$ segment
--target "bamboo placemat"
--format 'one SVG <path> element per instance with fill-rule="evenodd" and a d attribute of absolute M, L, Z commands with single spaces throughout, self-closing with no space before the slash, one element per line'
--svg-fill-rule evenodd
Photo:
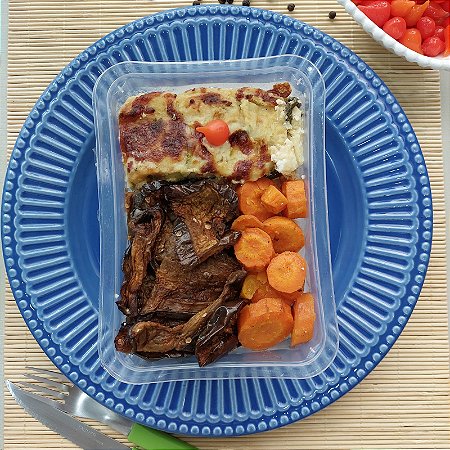
<path fill-rule="evenodd" d="M 432 186 L 434 210 L 434 233 L 432 255 L 426 281 L 418 304 L 404 332 L 386 358 L 363 382 L 337 402 L 307 419 L 275 431 L 239 438 L 217 439 L 185 438 L 202 449 L 327 449 L 400 449 L 431 448 L 450 449 L 450 413 L 447 305 L 445 253 L 445 226 L 439 88 L 439 74 L 408 63 L 384 50 L 363 32 L 333 0 L 299 0 L 293 13 L 287 13 L 287 0 L 252 1 L 253 6 L 271 9 L 306 21 L 335 37 L 359 54 L 385 81 L 404 108 L 416 132 L 425 155 Z M 34 102 L 57 73 L 82 50 L 108 32 L 139 17 L 157 12 L 166 8 L 188 5 L 187 0 L 162 2 L 125 0 L 10 0 L 8 87 L 8 152 L 12 148 L 18 132 Z M 24 323 L 8 287 L 6 293 L 5 378 L 19 379 L 26 365 L 53 367 L 32 337 Z M 4 449 L 62 449 L 75 447 L 31 418 L 6 394 L 4 441 Z M 119 436 L 97 423 L 90 423 L 114 437 Z M 334 22 L 327 17 L 330 10 L 338 11 Z"/>

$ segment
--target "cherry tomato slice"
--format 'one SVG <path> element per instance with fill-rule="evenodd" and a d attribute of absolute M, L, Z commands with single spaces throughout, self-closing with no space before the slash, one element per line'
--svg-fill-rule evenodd
<path fill-rule="evenodd" d="M 394 17 L 404 17 L 410 12 L 412 8 L 415 4 L 414 0 L 393 0 L 391 4 L 391 15 Z"/>
<path fill-rule="evenodd" d="M 444 56 L 449 56 L 450 54 L 450 25 L 447 25 L 445 29 L 444 28 L 445 45 Z"/>
<path fill-rule="evenodd" d="M 434 35 L 435 34 L 436 26 L 435 22 L 432 18 L 427 16 L 422 16 L 418 21 L 416 25 L 417 28 L 421 34 L 423 39 L 425 39 Z"/>
<path fill-rule="evenodd" d="M 445 38 L 444 27 L 440 26 L 436 26 L 434 34 L 434 36 L 438 37 L 440 39 L 445 42 Z"/>
<path fill-rule="evenodd" d="M 449 17 L 442 19 L 438 19 L 436 22 L 437 25 L 442 26 L 445 28 L 446 26 L 450 25 L 450 17 Z"/>
<path fill-rule="evenodd" d="M 229 137 L 230 133 L 228 125 L 225 121 L 218 119 L 208 122 L 205 126 L 197 127 L 195 131 L 202 133 L 205 137 L 207 141 L 211 144 L 215 146 L 219 146 L 225 143 Z"/>
<path fill-rule="evenodd" d="M 422 48 L 423 52 L 426 56 L 430 56 L 432 57 L 437 56 L 442 53 L 445 49 L 445 43 L 437 37 L 433 36 L 428 38 L 422 43 Z"/>
<path fill-rule="evenodd" d="M 392 37 L 397 40 L 401 38 L 404 34 L 406 31 L 406 21 L 401 17 L 393 17 L 386 22 L 383 27 L 383 30 Z"/>
<path fill-rule="evenodd" d="M 365 1 L 357 7 L 365 14 L 365 15 L 377 25 L 381 28 L 386 23 L 390 16 L 391 6 L 389 2 L 380 0 L 382 1 Z"/>
<path fill-rule="evenodd" d="M 421 18 L 428 7 L 430 2 L 427 0 L 425 3 L 421 4 L 416 4 L 405 17 L 406 23 L 408 27 L 414 27 L 417 23 L 420 18 Z"/>
<path fill-rule="evenodd" d="M 411 28 L 406 30 L 405 35 L 404 33 L 403 37 L 398 41 L 410 49 L 417 52 L 418 53 L 423 54 L 422 48 L 421 46 L 422 42 L 422 38 L 420 32 L 415 28 Z"/>
<path fill-rule="evenodd" d="M 424 15 L 425 16 L 431 17 L 432 19 L 436 21 L 447 18 L 450 14 L 442 8 L 442 6 L 434 1 L 431 1 L 427 9 L 425 10 Z"/>

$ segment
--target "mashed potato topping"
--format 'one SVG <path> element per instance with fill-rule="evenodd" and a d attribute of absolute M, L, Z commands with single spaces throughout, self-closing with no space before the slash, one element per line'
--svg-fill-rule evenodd
<path fill-rule="evenodd" d="M 135 187 L 149 178 L 162 178 L 173 180 L 194 176 L 213 174 L 236 181 L 255 180 L 275 170 L 286 175 L 296 170 L 303 162 L 303 118 L 298 99 L 290 98 L 291 88 L 288 83 L 281 83 L 268 90 L 246 87 L 238 89 L 220 88 L 195 88 L 177 95 L 169 92 L 152 92 L 128 99 L 119 113 L 119 126 L 121 150 L 129 184 Z M 212 145 L 195 129 L 214 119 L 222 119 L 228 124 L 230 135 L 227 141 L 219 146 Z"/>

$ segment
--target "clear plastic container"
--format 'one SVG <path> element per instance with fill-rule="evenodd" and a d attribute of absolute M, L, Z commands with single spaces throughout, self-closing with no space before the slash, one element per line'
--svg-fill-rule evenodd
<path fill-rule="evenodd" d="M 282 55 L 273 57 L 231 61 L 150 63 L 126 62 L 109 67 L 99 78 L 94 88 L 93 104 L 95 121 L 100 233 L 100 266 L 99 331 L 98 348 L 102 364 L 113 377 L 126 383 L 141 384 L 173 380 L 261 377 L 266 378 L 308 378 L 323 372 L 333 360 L 338 348 L 338 334 L 330 258 L 325 171 L 324 119 L 325 113 L 325 86 L 319 71 L 312 63 L 298 56 Z M 283 81 L 289 81 L 293 90 L 292 95 L 302 98 L 304 103 L 305 129 L 304 137 L 305 161 L 298 174 L 305 178 L 309 205 L 309 217 L 298 221 L 305 233 L 306 245 L 302 252 L 308 262 L 307 289 L 314 294 L 317 319 L 313 339 L 305 344 L 290 349 L 290 339 L 267 351 L 256 352 L 240 347 L 216 362 L 203 368 L 198 367 L 195 357 L 167 358 L 156 361 L 148 361 L 137 356 L 116 352 L 114 345 L 114 339 L 124 318 L 114 302 L 118 299 L 123 276 L 121 266 L 127 243 L 126 216 L 124 206 L 125 178 L 118 136 L 118 112 L 128 97 L 151 91 L 181 92 L 194 87 L 236 87 L 250 86 L 266 88 Z"/>

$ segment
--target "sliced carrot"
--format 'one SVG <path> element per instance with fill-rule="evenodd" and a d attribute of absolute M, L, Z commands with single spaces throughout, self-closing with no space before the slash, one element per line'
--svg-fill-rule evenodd
<path fill-rule="evenodd" d="M 306 276 L 306 260 L 300 255 L 298 253 L 286 251 L 274 257 L 267 268 L 267 273 L 269 284 L 275 289 L 281 292 L 292 293 L 303 288 Z"/>
<path fill-rule="evenodd" d="M 268 284 L 268 282 L 267 275 L 265 271 L 263 271 L 256 274 L 257 278 L 257 279 L 261 284 Z"/>
<path fill-rule="evenodd" d="M 294 302 L 298 297 L 299 295 L 303 294 L 303 287 L 304 287 L 303 285 L 301 289 L 300 287 L 300 290 L 290 293 L 283 293 L 283 295 L 287 298 L 288 298 Z"/>
<path fill-rule="evenodd" d="M 300 291 L 296 291 L 292 293 L 279 293 L 281 294 L 280 297 L 281 298 L 290 306 L 292 306 L 299 297 L 304 292 Z"/>
<path fill-rule="evenodd" d="M 258 288 L 264 284 L 268 284 L 267 279 L 265 272 L 261 272 L 257 274 L 248 274 L 244 280 L 240 296 L 248 300 L 251 300 Z"/>
<path fill-rule="evenodd" d="M 292 220 L 285 217 L 275 216 L 268 219 L 263 222 L 263 229 L 271 236 L 275 252 L 280 253 L 287 251 L 298 252 L 305 244 L 305 238 L 302 229 Z"/>
<path fill-rule="evenodd" d="M 291 333 L 293 325 L 293 320 L 291 308 L 279 298 L 265 298 L 257 303 L 253 303 L 246 306 L 241 310 L 238 320 L 238 341 L 245 347 L 254 350 L 265 350 L 283 341 Z"/>
<path fill-rule="evenodd" d="M 293 307 L 294 315 L 294 324 L 291 337 L 291 347 L 307 342 L 312 339 L 313 335 L 316 316 L 314 306 L 314 297 L 309 293 L 302 293 L 295 302 Z"/>
<path fill-rule="evenodd" d="M 292 305 L 300 293 L 299 290 L 291 294 L 281 292 L 276 290 L 267 282 L 261 284 L 254 292 L 250 302 L 255 303 L 261 300 L 261 299 L 274 297 L 281 298 L 287 304 L 292 307 Z"/>
<path fill-rule="evenodd" d="M 273 181 L 266 178 L 262 178 L 256 181 L 248 181 L 238 188 L 237 192 L 239 200 L 239 207 L 241 212 L 246 215 L 251 215 L 255 216 L 262 221 L 272 216 L 272 214 L 266 209 L 262 203 L 261 198 L 264 192 L 269 186 L 274 185 Z"/>
<path fill-rule="evenodd" d="M 282 184 L 282 191 L 285 196 L 287 200 L 287 205 L 283 212 L 285 216 L 292 219 L 297 218 L 303 218 L 307 217 L 307 204 L 305 188 L 305 184 L 303 180 L 296 180 L 294 181 L 287 181 Z"/>
<path fill-rule="evenodd" d="M 239 262 L 250 272 L 258 272 L 262 271 L 266 268 L 274 254 L 274 250 L 270 236 L 264 231 L 258 228 L 248 228 L 241 232 L 241 236 L 235 245 L 234 244 L 235 255 Z"/>
<path fill-rule="evenodd" d="M 261 201 L 264 207 L 270 212 L 274 214 L 280 213 L 287 205 L 287 199 L 276 187 L 271 185 L 264 192 L 261 197 Z"/>
<path fill-rule="evenodd" d="M 266 177 L 263 177 L 256 180 L 256 183 L 260 190 L 264 191 L 265 190 L 269 187 L 272 186 L 276 186 L 275 182 L 272 180 Z"/>
<path fill-rule="evenodd" d="M 252 303 L 255 303 L 265 298 L 277 297 L 281 298 L 281 297 L 280 293 L 271 287 L 268 283 L 264 283 L 259 286 L 255 291 L 251 299 Z"/>
<path fill-rule="evenodd" d="M 243 214 L 245 215 L 241 215 L 234 220 L 231 226 L 231 229 L 237 231 L 243 231 L 247 228 L 258 228 L 263 229 L 263 225 L 261 221 L 256 217 L 252 215 L 247 215 Z"/>

